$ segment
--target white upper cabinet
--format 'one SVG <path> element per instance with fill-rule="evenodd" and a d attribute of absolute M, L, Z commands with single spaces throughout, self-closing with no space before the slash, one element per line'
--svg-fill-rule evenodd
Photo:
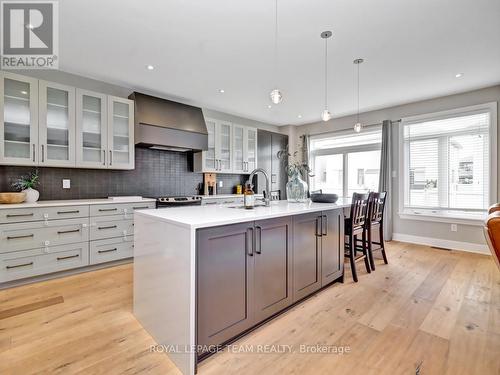
<path fill-rule="evenodd" d="M 257 129 L 214 119 L 205 118 L 208 134 L 208 150 L 194 154 L 194 172 L 217 173 L 235 173 L 242 174 L 249 173 L 256 168 L 257 162 Z"/>
<path fill-rule="evenodd" d="M 133 101 L 126 99 L 36 79 L 7 72 L 0 72 L 0 164 L 9 165 L 91 168 L 134 169 L 134 108 Z"/>
<path fill-rule="evenodd" d="M 244 151 L 244 161 L 246 165 L 245 172 L 249 173 L 253 171 L 253 170 L 257 168 L 257 128 L 251 128 L 247 127 L 245 132 Z"/>
<path fill-rule="evenodd" d="M 233 173 L 249 173 L 255 169 L 257 164 L 256 162 L 257 158 L 257 130 L 256 128 L 241 126 L 242 125 L 233 124 Z"/>
<path fill-rule="evenodd" d="M 108 137 L 108 157 L 107 161 L 109 168 L 118 169 L 134 169 L 135 162 L 134 155 L 134 140 L 133 136 L 134 128 L 134 103 L 130 100 L 117 97 L 108 96 Z"/>
<path fill-rule="evenodd" d="M 233 157 L 232 152 L 232 134 L 233 128 L 232 123 L 213 119 L 206 118 L 205 121 L 207 127 L 208 137 L 208 150 L 194 154 L 194 168 L 195 172 L 233 173 L 232 172 L 233 167 L 232 162 Z"/>
<path fill-rule="evenodd" d="M 38 80 L 31 78 L 6 72 L 0 72 L 0 163 L 12 165 L 37 165 L 39 160 L 38 147 Z"/>
<path fill-rule="evenodd" d="M 75 88 L 45 81 L 39 81 L 39 156 L 38 161 L 40 166 L 49 166 L 60 167 L 75 166 L 75 137 L 76 133 L 75 124 Z"/>
<path fill-rule="evenodd" d="M 244 173 L 246 166 L 244 156 L 244 145 L 245 139 L 244 135 L 246 130 L 244 126 L 234 124 L 233 127 L 233 173 Z"/>
<path fill-rule="evenodd" d="M 232 171 L 232 124 L 228 122 L 224 122 L 220 121 L 217 125 L 216 130 L 216 135 L 215 139 L 216 143 L 216 158 L 218 161 L 218 171 L 224 173 L 231 173 Z"/>
<path fill-rule="evenodd" d="M 107 126 L 107 100 L 106 95 L 85 90 L 77 89 L 76 94 L 76 165 L 91 168 L 108 168 L 108 148 L 107 137 L 108 133 Z"/>

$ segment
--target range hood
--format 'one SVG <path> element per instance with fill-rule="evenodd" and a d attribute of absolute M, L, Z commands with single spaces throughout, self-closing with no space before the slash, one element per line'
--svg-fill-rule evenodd
<path fill-rule="evenodd" d="M 139 146 L 163 150 L 184 151 L 199 151 L 208 149 L 208 134 L 203 114 L 201 108 L 151 96 L 142 93 L 134 92 L 128 97 L 135 102 L 135 144 Z"/>

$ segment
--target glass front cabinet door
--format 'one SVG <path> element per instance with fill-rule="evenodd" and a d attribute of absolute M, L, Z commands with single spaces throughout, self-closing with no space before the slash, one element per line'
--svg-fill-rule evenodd
<path fill-rule="evenodd" d="M 231 147 L 232 141 L 232 124 L 228 122 L 223 122 L 221 121 L 217 123 L 216 136 L 216 159 L 218 159 L 218 171 L 228 173 L 232 172 L 232 157 L 231 153 L 232 149 Z"/>
<path fill-rule="evenodd" d="M 238 173 L 244 173 L 246 166 L 244 158 L 244 135 L 246 131 L 245 127 L 239 125 L 233 124 L 233 172 Z"/>
<path fill-rule="evenodd" d="M 107 158 L 108 167 L 114 169 L 134 169 L 135 162 L 134 157 L 134 141 L 133 137 L 134 131 L 134 102 L 130 100 L 118 97 L 108 96 L 108 160 Z"/>
<path fill-rule="evenodd" d="M 60 167 L 69 166 L 75 166 L 75 137 L 76 133 L 75 124 L 75 88 L 72 87 L 44 81 L 39 81 L 39 165 Z"/>
<path fill-rule="evenodd" d="M 99 168 L 107 168 L 109 162 L 107 137 L 108 133 L 107 126 L 107 99 L 106 95 L 85 90 L 76 89 L 76 163 L 78 167 Z"/>
<path fill-rule="evenodd" d="M 218 166 L 218 162 L 216 159 L 216 148 L 215 144 L 216 144 L 215 140 L 216 134 L 216 121 L 208 118 L 205 120 L 208 134 L 208 149 L 202 152 L 203 156 L 203 162 L 202 170 L 206 172 L 215 172 Z"/>
<path fill-rule="evenodd" d="M 0 94 L 2 98 L 0 102 L 0 163 L 12 165 L 34 165 L 38 164 L 39 157 L 38 148 L 38 80 L 31 78 L 6 72 L 0 72 Z"/>
<path fill-rule="evenodd" d="M 245 137 L 244 148 L 245 162 L 245 168 L 244 172 L 250 173 L 257 168 L 257 128 L 246 128 Z"/>

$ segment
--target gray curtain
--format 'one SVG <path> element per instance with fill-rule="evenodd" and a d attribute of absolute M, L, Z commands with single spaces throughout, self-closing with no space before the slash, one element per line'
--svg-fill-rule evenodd
<path fill-rule="evenodd" d="M 305 134 L 301 136 L 302 140 L 302 162 L 310 167 L 309 158 L 310 140 L 310 136 Z M 310 180 L 309 175 L 308 173 L 304 173 L 303 177 L 305 182 L 308 184 L 308 188 L 310 189 Z"/>
<path fill-rule="evenodd" d="M 392 144 L 392 123 L 389 119 L 382 122 L 382 136 L 381 159 L 380 168 L 379 187 L 379 191 L 387 191 L 387 196 L 385 205 L 384 220 L 384 236 L 386 241 L 392 240 L 393 229 L 392 210 L 392 166 L 392 154 L 391 150 Z"/>

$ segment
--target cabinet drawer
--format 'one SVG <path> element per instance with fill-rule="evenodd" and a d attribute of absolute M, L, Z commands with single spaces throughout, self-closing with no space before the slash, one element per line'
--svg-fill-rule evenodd
<path fill-rule="evenodd" d="M 78 205 L 76 206 L 68 206 L 46 207 L 26 208 L 4 209 L 0 209 L 0 224 L 41 221 L 56 219 L 66 219 L 88 217 L 89 215 L 89 205 Z"/>
<path fill-rule="evenodd" d="M 133 236 L 129 236 L 125 237 L 93 241 L 90 244 L 90 264 L 95 264 L 121 259 L 133 257 L 133 249 L 134 245 Z"/>
<path fill-rule="evenodd" d="M 0 282 L 4 282 L 54 272 L 85 266 L 89 264 L 89 254 L 88 241 L 83 243 L 69 244 L 51 247 L 49 248 L 47 253 L 45 248 L 0 254 Z"/>
<path fill-rule="evenodd" d="M 79 219 L 58 220 L 43 222 L 32 222 L 0 225 L 0 253 L 4 253 L 22 250 L 41 248 L 79 242 L 88 241 L 89 237 L 89 218 L 81 218 Z"/>
<path fill-rule="evenodd" d="M 103 216 L 91 218 L 90 240 L 97 240 L 109 238 L 124 237 L 131 235 L 133 235 L 134 231 L 133 224 L 133 219 L 128 215 L 115 215 L 113 216 Z"/>
<path fill-rule="evenodd" d="M 91 217 L 98 216 L 121 215 L 128 215 L 131 219 L 134 211 L 140 209 L 155 208 L 156 204 L 155 202 L 139 202 L 135 203 L 116 203 L 108 204 L 94 205 L 90 206 L 90 213 Z"/>

